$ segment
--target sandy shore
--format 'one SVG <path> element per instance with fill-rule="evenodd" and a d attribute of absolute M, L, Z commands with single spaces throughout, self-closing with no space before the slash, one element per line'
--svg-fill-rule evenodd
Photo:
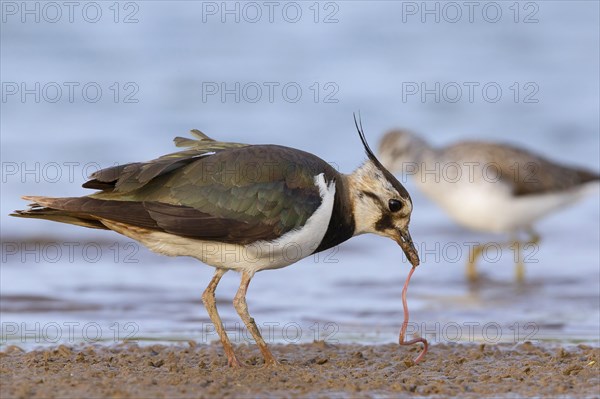
<path fill-rule="evenodd" d="M 410 397 L 428 396 L 433 397 L 600 397 L 600 349 L 582 345 L 567 348 L 527 343 L 516 345 L 456 345 L 438 344 L 431 347 L 425 362 L 414 366 L 411 361 L 419 349 L 400 347 L 394 344 L 371 346 L 352 344 L 330 345 L 320 342 L 300 345 L 273 345 L 272 350 L 282 364 L 276 368 L 262 368 L 262 359 L 254 346 L 244 345 L 236 347 L 237 354 L 249 366 L 238 370 L 228 369 L 220 345 L 138 346 L 132 343 L 110 347 L 95 346 L 75 347 L 60 346 L 52 349 L 24 352 L 18 347 L 7 347 L 0 355 L 1 386 L 0 393 L 1 398 L 78 398 L 82 397 L 135 398 L 242 397 Z"/>

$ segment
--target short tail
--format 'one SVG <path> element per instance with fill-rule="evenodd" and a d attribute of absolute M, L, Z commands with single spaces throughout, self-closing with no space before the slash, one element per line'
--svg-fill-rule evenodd
<path fill-rule="evenodd" d="M 23 199 L 32 202 L 27 210 L 17 210 L 10 214 L 10 216 L 26 218 L 44 219 L 56 222 L 71 224 L 91 228 L 108 230 L 98 219 L 84 213 L 72 210 L 70 205 L 82 200 L 79 198 L 57 198 L 38 196 L 24 196 Z"/>
<path fill-rule="evenodd" d="M 583 184 L 591 182 L 596 182 L 600 181 L 600 176 L 598 173 L 587 170 L 580 169 L 577 172 L 581 184 Z"/>

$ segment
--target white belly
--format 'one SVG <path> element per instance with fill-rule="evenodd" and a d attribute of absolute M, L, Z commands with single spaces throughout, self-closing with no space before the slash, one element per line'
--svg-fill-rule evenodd
<path fill-rule="evenodd" d="M 191 256 L 213 267 L 254 273 L 261 270 L 281 268 L 292 264 L 312 254 L 321 242 L 327 230 L 333 209 L 335 193 L 335 182 L 330 182 L 329 187 L 325 182 L 323 174 L 315 176 L 315 183 L 319 188 L 322 200 L 321 204 L 301 229 L 292 230 L 274 241 L 258 241 L 248 245 L 229 244 L 178 236 L 168 233 L 130 226 L 121 223 L 103 220 L 103 224 L 115 231 L 138 241 L 154 252 L 169 256 Z"/>
<path fill-rule="evenodd" d="M 416 182 L 424 193 L 446 211 L 457 223 L 474 230 L 499 233 L 513 232 L 530 226 L 537 220 L 553 211 L 558 210 L 579 199 L 593 186 L 597 186 L 596 182 L 568 191 L 514 197 L 508 185 L 498 182 L 494 183 L 479 180 L 474 182 L 460 181 L 453 183 L 441 181 L 437 183 L 425 180 Z"/>

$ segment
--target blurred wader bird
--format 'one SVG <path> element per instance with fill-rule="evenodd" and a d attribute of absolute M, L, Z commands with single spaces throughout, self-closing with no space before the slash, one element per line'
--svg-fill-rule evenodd
<path fill-rule="evenodd" d="M 532 228 L 533 223 L 544 216 L 570 205 L 588 193 L 597 190 L 600 177 L 597 173 L 582 169 L 560 165 L 525 150 L 510 145 L 473 141 L 464 141 L 442 148 L 434 148 L 421 138 L 407 131 L 394 130 L 387 133 L 380 142 L 379 156 L 383 164 L 393 172 L 406 172 L 409 167 L 418 187 L 431 199 L 441 207 L 459 224 L 477 231 L 497 233 L 507 233 L 513 236 L 513 241 L 508 244 L 517 246 L 516 277 L 519 282 L 524 280 L 524 268 L 521 252 L 522 246 L 517 234 L 521 232 L 528 233 L 527 244 L 538 244 L 539 236 Z M 471 282 L 477 279 L 476 262 L 485 246 L 481 245 L 474 248 L 468 259 L 466 273 Z M 439 176 L 442 170 L 448 171 L 445 176 Z"/>

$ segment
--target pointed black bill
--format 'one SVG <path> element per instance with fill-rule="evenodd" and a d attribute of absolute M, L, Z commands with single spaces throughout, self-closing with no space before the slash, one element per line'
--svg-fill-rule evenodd
<path fill-rule="evenodd" d="M 399 235 L 397 242 L 403 250 L 407 258 L 414 268 L 419 265 L 420 261 L 417 250 L 415 247 L 409 232 L 407 228 L 406 229 L 398 231 Z"/>

